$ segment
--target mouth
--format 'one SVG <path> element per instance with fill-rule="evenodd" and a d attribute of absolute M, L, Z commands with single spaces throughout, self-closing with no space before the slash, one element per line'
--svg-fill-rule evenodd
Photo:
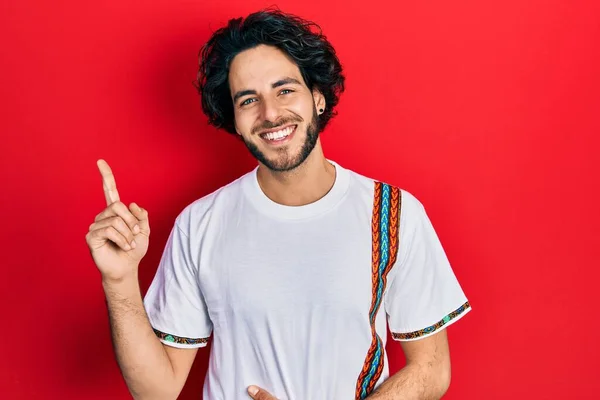
<path fill-rule="evenodd" d="M 272 145 L 275 144 L 279 144 L 287 142 L 292 138 L 296 130 L 297 125 L 292 125 L 285 127 L 276 131 L 269 132 L 263 133 L 259 135 L 264 141 Z"/>

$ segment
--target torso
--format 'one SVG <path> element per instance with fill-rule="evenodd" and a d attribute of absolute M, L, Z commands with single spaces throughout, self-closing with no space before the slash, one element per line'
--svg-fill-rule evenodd
<path fill-rule="evenodd" d="M 259 190 L 254 170 L 212 197 L 212 205 L 191 222 L 190 243 L 198 243 L 193 253 L 199 266 L 199 283 L 213 326 L 213 339 L 211 360 L 204 388 L 204 399 L 247 399 L 246 388 L 253 383 L 268 390 L 279 399 L 355 398 L 357 382 L 374 339 L 369 313 L 374 297 L 372 226 L 375 182 L 336 165 L 338 176 L 330 193 L 316 203 L 298 208 L 282 206 L 269 201 Z M 385 312 L 381 304 L 374 319 L 374 328 L 384 347 L 386 336 Z M 375 376 L 377 385 L 389 376 L 384 352 L 380 354 L 381 372 Z"/>

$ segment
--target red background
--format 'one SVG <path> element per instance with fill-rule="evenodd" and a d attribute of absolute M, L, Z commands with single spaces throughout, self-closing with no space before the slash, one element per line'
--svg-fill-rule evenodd
<path fill-rule="evenodd" d="M 447 399 L 591 399 L 599 396 L 598 227 L 600 72 L 600 7 L 598 1 L 449 1 L 357 3 L 306 0 L 278 2 L 280 8 L 319 22 L 338 51 L 347 75 L 347 92 L 342 96 L 338 116 L 323 136 L 326 155 L 346 167 L 410 190 L 424 203 L 474 311 L 449 329 L 454 376 Z M 197 51 L 210 34 L 229 19 L 271 4 L 258 1 L 108 1 L 104 2 L 9 0 L 0 5 L 1 71 L 0 237 L 3 271 L 0 283 L 3 340 L 0 359 L 0 397 L 6 399 L 129 399 L 113 356 L 99 275 L 89 256 L 84 237 L 93 218 L 105 205 L 95 161 L 103 157 L 112 165 L 124 202 L 135 201 L 149 209 L 153 231 L 149 253 L 142 263 L 142 288 L 148 287 L 174 219 L 184 206 L 249 170 L 255 163 L 234 137 L 208 127 L 192 84 L 197 66 Z M 181 399 L 199 399 L 208 352 L 201 351 Z M 390 343 L 391 367 L 394 372 L 404 363 L 399 344 Z"/>

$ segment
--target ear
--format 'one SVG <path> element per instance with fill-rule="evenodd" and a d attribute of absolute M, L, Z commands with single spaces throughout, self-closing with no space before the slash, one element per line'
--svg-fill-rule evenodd
<path fill-rule="evenodd" d="M 318 111 L 321 109 L 325 110 L 326 106 L 326 103 L 325 98 L 321 91 L 317 88 L 314 88 L 312 92 L 314 102 L 316 110 Z"/>

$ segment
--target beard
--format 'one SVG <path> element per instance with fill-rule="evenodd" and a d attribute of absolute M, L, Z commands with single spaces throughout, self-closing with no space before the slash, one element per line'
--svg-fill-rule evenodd
<path fill-rule="evenodd" d="M 258 147 L 257 145 L 245 139 L 243 139 L 246 146 L 252 155 L 260 162 L 266 166 L 269 170 L 277 172 L 285 172 L 293 170 L 303 163 L 308 157 L 316 145 L 319 135 L 319 122 L 316 110 L 314 108 L 311 122 L 307 127 L 306 138 L 299 151 L 295 154 L 291 154 L 287 147 L 275 149 L 276 156 L 272 158 L 268 158 Z M 261 126 L 260 129 L 271 129 L 292 122 L 299 122 L 301 121 L 287 119 L 273 126 Z"/>

